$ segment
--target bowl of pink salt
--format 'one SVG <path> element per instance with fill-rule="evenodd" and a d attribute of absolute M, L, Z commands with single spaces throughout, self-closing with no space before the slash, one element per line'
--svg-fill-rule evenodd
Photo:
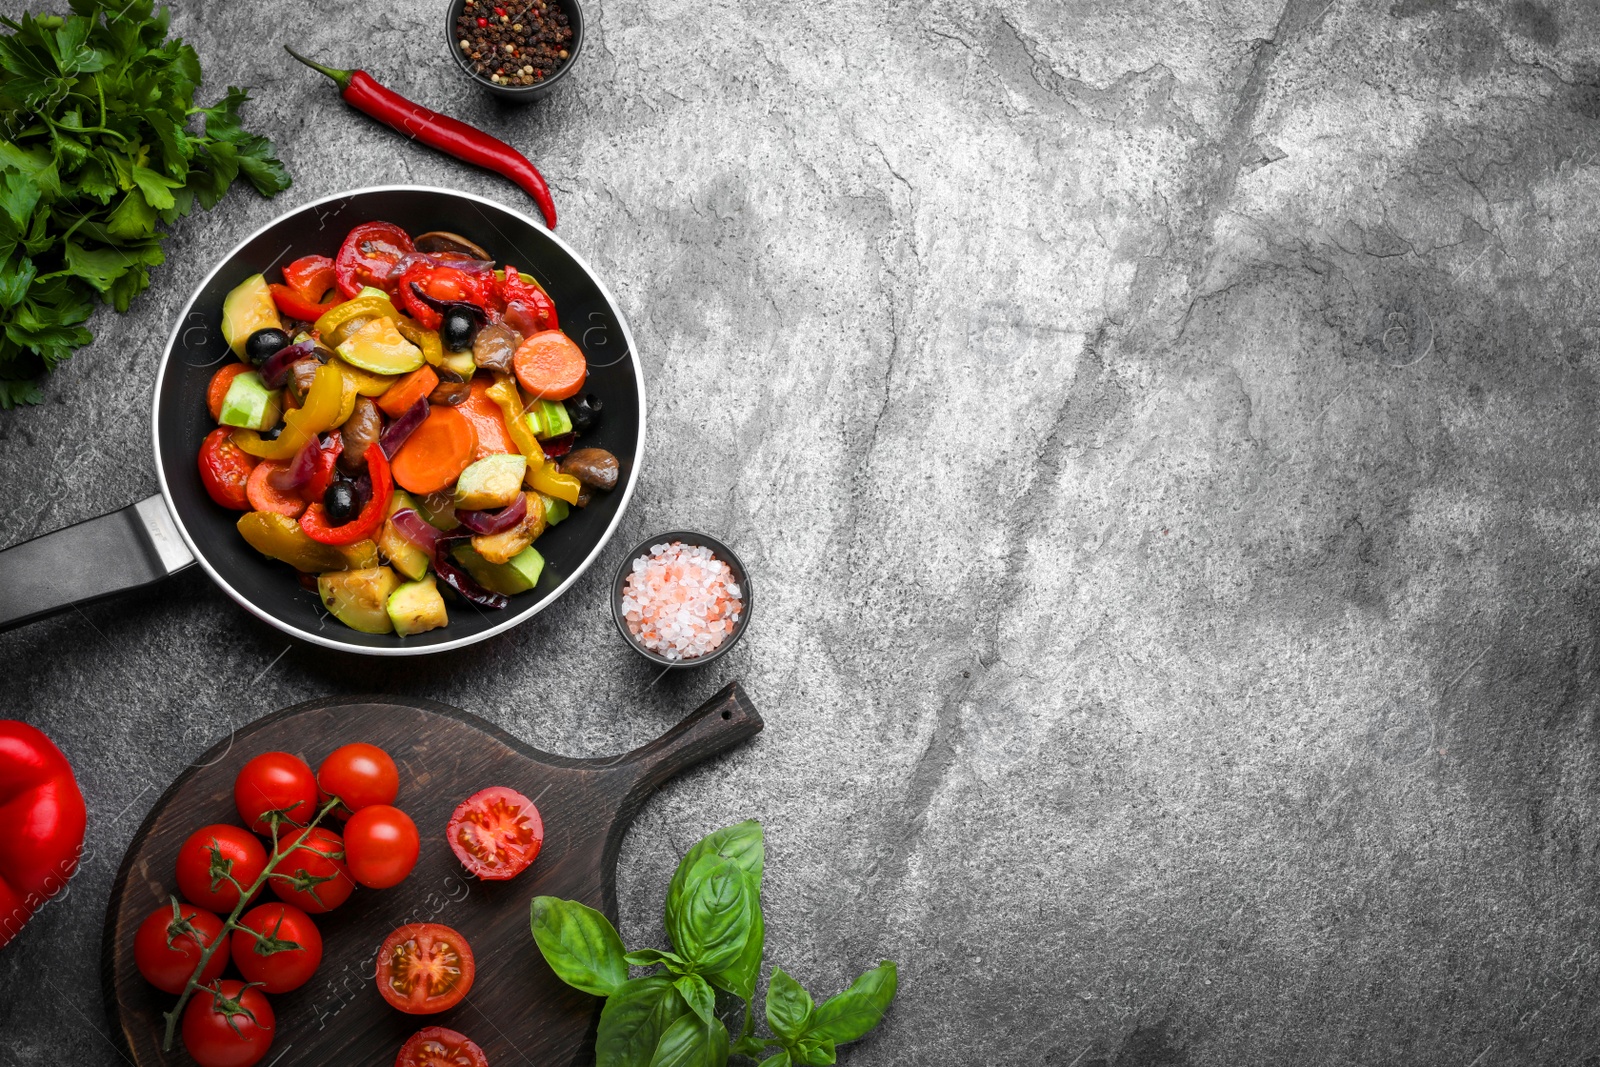
<path fill-rule="evenodd" d="M 618 570 L 613 584 L 612 611 L 618 630 L 630 645 L 653 664 L 671 668 L 698 666 L 711 662 L 733 648 L 748 626 L 753 600 L 748 573 L 736 555 L 723 543 L 706 535 L 685 531 L 671 531 L 644 540 L 629 553 Z"/>

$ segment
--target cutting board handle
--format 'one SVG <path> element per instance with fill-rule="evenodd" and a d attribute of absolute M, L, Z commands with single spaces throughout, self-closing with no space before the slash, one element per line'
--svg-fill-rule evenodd
<path fill-rule="evenodd" d="M 720 690 L 671 729 L 655 740 L 614 759 L 608 775 L 627 783 L 619 792 L 619 825 L 627 825 L 651 793 L 681 771 L 743 743 L 763 729 L 764 721 L 736 679 Z"/>

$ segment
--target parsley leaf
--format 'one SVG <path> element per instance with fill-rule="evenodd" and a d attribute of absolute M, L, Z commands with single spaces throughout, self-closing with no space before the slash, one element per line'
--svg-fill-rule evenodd
<path fill-rule="evenodd" d="M 43 377 L 93 338 L 84 324 L 99 301 L 123 311 L 149 283 L 149 269 L 163 263 L 166 228 L 198 205 L 210 210 L 240 176 L 265 197 L 289 188 L 290 179 L 270 140 L 245 129 L 240 112 L 250 95 L 233 86 L 211 107 L 196 107 L 193 97 L 202 77 L 199 57 L 182 39 L 168 39 L 169 11 L 150 0 L 68 0 L 72 14 L 0 18 L 0 409 L 41 402 Z"/>

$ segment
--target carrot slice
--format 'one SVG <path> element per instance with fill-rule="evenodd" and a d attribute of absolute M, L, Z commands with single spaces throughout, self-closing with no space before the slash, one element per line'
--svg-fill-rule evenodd
<path fill-rule="evenodd" d="M 246 491 L 251 507 L 256 510 L 297 517 L 308 508 L 307 501 L 297 493 L 278 490 L 268 478 L 275 471 L 287 469 L 295 460 L 282 461 L 264 460 L 256 465 L 247 482 Z"/>
<path fill-rule="evenodd" d="M 429 395 L 439 383 L 438 376 L 432 367 L 426 364 L 394 382 L 376 401 L 378 407 L 391 417 L 398 418 L 419 400 Z"/>
<path fill-rule="evenodd" d="M 492 454 L 517 452 L 517 448 L 507 429 L 502 411 L 498 404 L 486 394 L 492 383 L 481 375 L 472 381 L 469 396 L 455 408 L 472 423 L 477 433 L 478 443 L 474 458 L 479 459 Z"/>
<path fill-rule="evenodd" d="M 240 374 L 254 369 L 249 363 L 236 362 L 225 365 L 218 370 L 210 381 L 207 394 L 207 407 L 213 421 L 219 421 L 223 402 L 234 378 Z"/>
<path fill-rule="evenodd" d="M 560 330 L 548 330 L 529 336 L 516 351 L 513 361 L 516 376 L 521 384 L 535 399 L 564 400 L 577 394 L 586 380 L 587 366 L 582 350 Z"/>
<path fill-rule="evenodd" d="M 401 487 L 412 493 L 425 494 L 436 492 L 452 484 L 474 459 L 477 445 L 477 434 L 472 423 L 453 407 L 432 404 L 425 420 L 406 440 L 391 459 L 391 475 Z"/>

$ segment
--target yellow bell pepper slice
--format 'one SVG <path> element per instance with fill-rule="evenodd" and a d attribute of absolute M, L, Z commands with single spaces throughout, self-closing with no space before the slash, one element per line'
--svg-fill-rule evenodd
<path fill-rule="evenodd" d="M 524 483 L 528 487 L 575 505 L 582 485 L 575 477 L 561 473 L 547 456 L 526 420 L 526 407 L 514 380 L 510 376 L 498 375 L 496 381 L 487 391 L 487 395 L 500 407 L 509 434 L 519 450 L 528 460 Z"/>
<path fill-rule="evenodd" d="M 346 387 L 346 380 L 337 368 L 331 365 L 319 366 L 303 404 L 285 415 L 283 428 L 275 440 L 265 440 L 256 430 L 236 430 L 231 438 L 246 453 L 265 459 L 284 460 L 293 458 L 318 434 L 339 424 L 338 420 Z"/>
<path fill-rule="evenodd" d="M 375 317 L 382 316 L 398 321 L 401 316 L 388 298 L 376 293 L 361 295 L 337 305 L 326 312 L 317 320 L 314 327 L 325 345 L 336 347 L 360 320 L 364 321 Z"/>
<path fill-rule="evenodd" d="M 355 366 L 339 357 L 335 357 L 341 373 L 354 382 L 357 392 L 361 395 L 371 397 L 381 396 L 398 379 L 397 375 L 378 374 Z"/>
<path fill-rule="evenodd" d="M 414 320 L 402 315 L 396 319 L 397 328 L 402 336 L 422 350 L 426 363 L 436 367 L 441 365 L 444 357 L 442 342 L 438 332 L 426 328 Z"/>

